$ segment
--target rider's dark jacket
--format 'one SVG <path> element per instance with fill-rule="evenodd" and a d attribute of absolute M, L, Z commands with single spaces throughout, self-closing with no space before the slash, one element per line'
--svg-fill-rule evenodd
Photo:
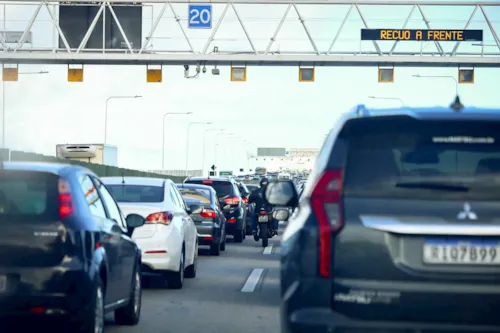
<path fill-rule="evenodd" d="M 254 190 L 251 194 L 249 198 L 249 203 L 255 203 L 255 212 L 258 213 L 262 208 L 266 209 L 270 209 L 271 208 L 269 204 L 264 200 L 263 192 L 264 188 L 262 186 L 261 188 Z"/>

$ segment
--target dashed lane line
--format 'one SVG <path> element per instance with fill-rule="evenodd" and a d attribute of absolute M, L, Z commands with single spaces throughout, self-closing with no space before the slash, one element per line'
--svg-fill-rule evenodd
<path fill-rule="evenodd" d="M 248 277 L 243 287 L 242 286 L 241 292 L 254 292 L 259 282 L 264 271 L 264 269 L 258 268 L 254 269 L 253 269 L 251 273 Z"/>
<path fill-rule="evenodd" d="M 263 251 L 264 256 L 265 255 L 269 255 L 272 254 L 273 249 L 273 245 L 271 245 L 266 247 L 265 247 Z"/>

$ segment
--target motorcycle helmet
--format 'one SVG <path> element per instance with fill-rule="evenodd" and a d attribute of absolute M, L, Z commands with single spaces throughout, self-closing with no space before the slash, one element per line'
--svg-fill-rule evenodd
<path fill-rule="evenodd" d="M 266 186 L 269 182 L 268 178 L 262 178 L 260 181 L 260 187 L 262 187 Z"/>

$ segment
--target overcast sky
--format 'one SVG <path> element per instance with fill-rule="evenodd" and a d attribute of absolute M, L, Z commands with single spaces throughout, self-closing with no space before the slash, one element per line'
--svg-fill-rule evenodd
<path fill-rule="evenodd" d="M 456 85 L 452 79 L 412 78 L 413 74 L 450 76 L 457 77 L 457 68 L 396 68 L 394 84 L 377 83 L 377 68 L 346 68 L 316 67 L 315 83 L 299 83 L 297 67 L 251 67 L 247 69 L 247 82 L 230 82 L 230 68 L 220 67 L 220 76 L 211 76 L 211 68 L 198 79 L 183 79 L 183 66 L 163 67 L 163 83 L 146 83 L 146 66 L 84 66 L 84 83 L 67 83 L 67 66 L 39 65 L 20 65 L 19 73 L 43 70 L 50 71 L 48 75 L 20 75 L 19 82 L 6 82 L 5 92 L 7 147 L 53 155 L 57 143 L 102 143 L 104 139 L 104 115 L 106 98 L 117 95 L 143 95 L 141 99 L 117 99 L 109 101 L 108 143 L 118 146 L 120 165 L 128 168 L 157 169 L 161 168 L 162 116 L 165 112 L 195 112 L 192 116 L 167 117 L 166 168 L 171 169 L 184 169 L 185 159 L 187 122 L 213 122 L 204 128 L 223 129 L 251 142 L 256 147 L 314 148 L 320 146 L 326 134 L 340 114 L 361 102 L 375 107 L 400 106 L 398 100 L 372 100 L 367 96 L 398 97 L 408 106 L 448 105 L 453 99 Z M 253 6 L 241 5 L 236 7 L 256 48 L 265 49 L 287 6 Z M 345 6 L 328 7 L 299 6 L 319 50 L 328 49 L 349 7 Z M 497 108 L 500 103 L 500 69 L 475 69 L 475 84 L 459 86 L 463 104 Z M 273 47 L 272 51 L 312 51 L 312 46 L 292 9 Z M 233 12 L 229 10 L 210 48 L 217 45 L 220 50 L 248 51 L 250 46 Z M 423 7 L 433 28 L 462 29 L 472 12 L 473 7 Z M 360 8 L 371 28 L 401 28 L 411 8 L 407 6 L 396 8 L 371 6 Z M 168 9 L 158 28 L 152 44 L 154 49 L 172 50 L 187 49 L 187 43 Z M 363 26 L 358 14 L 354 11 L 333 50 L 373 50 L 372 42 L 359 42 L 360 30 Z M 54 33 L 47 11 L 43 8 L 32 30 L 34 47 L 52 47 Z M 8 31 L 22 31 L 26 26 L 36 7 L 19 6 L 7 8 L 6 25 Z M 228 165 L 232 159 L 245 159 L 241 141 L 220 137 L 219 163 Z M 189 165 L 190 169 L 200 169 L 204 126 L 192 126 Z M 195 50 L 201 51 L 212 30 L 185 29 Z M 484 29 L 485 44 L 491 45 L 495 42 L 479 10 L 469 29 Z M 436 50 L 434 43 L 401 42 L 395 50 Z M 161 4 L 144 9 L 143 37 L 152 26 L 151 16 L 159 15 Z M 500 7 L 486 9 L 496 29 L 500 32 Z M 416 10 L 407 28 L 426 28 L 421 16 Z M 214 160 L 214 131 L 207 136 L 207 159 Z M 178 4 L 173 6 L 186 28 L 187 5 Z M 215 5 L 213 9 L 215 26 L 224 6 Z M 463 43 L 458 51 L 481 50 L 476 46 Z M 444 42 L 442 47 L 449 51 L 456 45 L 452 42 Z M 392 42 L 379 43 L 382 50 L 390 50 Z M 497 47 L 485 47 L 486 52 L 499 51 Z M 5 16 L 0 6 L 0 18 Z"/>

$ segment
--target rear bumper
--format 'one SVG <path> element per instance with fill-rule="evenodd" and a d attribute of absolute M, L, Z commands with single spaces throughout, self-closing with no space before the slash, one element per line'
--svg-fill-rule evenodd
<path fill-rule="evenodd" d="M 226 224 L 226 231 L 228 235 L 231 235 L 235 233 L 236 231 L 244 229 L 246 225 L 244 221 L 240 218 L 239 218 L 236 220 L 237 221 L 232 223 L 228 222 Z"/>
<path fill-rule="evenodd" d="M 224 216 L 227 218 L 226 227 L 227 234 L 232 234 L 238 230 L 241 230 L 245 228 L 246 224 L 245 217 L 246 219 L 246 211 L 243 212 L 243 214 L 240 214 L 240 210 L 241 208 L 240 207 L 237 211 L 230 213 L 228 213 L 224 212 Z M 228 222 L 232 219 L 234 219 L 237 221 L 233 222 Z"/>
<path fill-rule="evenodd" d="M 166 270 L 171 271 L 179 271 L 180 260 L 180 256 L 182 252 L 182 247 L 183 241 L 181 235 L 173 225 L 167 226 L 159 226 L 163 230 L 158 230 L 153 237 L 134 239 L 140 248 L 142 253 L 143 272 L 145 273 L 159 270 L 160 271 Z M 161 251 L 165 251 L 167 253 L 162 253 Z"/>
<path fill-rule="evenodd" d="M 387 304 L 387 300 L 394 289 L 377 287 L 370 289 L 376 291 L 379 298 L 374 297 L 372 292 L 366 293 L 366 298 L 353 297 L 364 288 L 351 285 L 346 294 L 352 296 L 342 299 L 338 296 L 335 301 L 333 295 L 341 296 L 338 283 L 334 292 L 332 280 L 316 278 L 305 278 L 297 279 L 297 272 L 283 260 L 282 252 L 281 292 L 282 300 L 280 309 L 281 333 L 360 333 L 366 331 L 372 333 L 404 333 L 457 332 L 500 332 L 500 318 L 497 313 L 500 302 L 500 295 L 495 293 L 494 284 L 487 287 L 490 293 L 473 293 L 474 285 L 465 288 L 469 292 L 445 292 L 453 289 L 454 285 L 442 285 L 439 292 L 425 293 L 419 296 L 413 294 L 407 297 L 403 294 L 396 303 Z M 403 290 L 394 280 L 390 282 Z M 382 296 L 386 297 L 382 303 Z"/>
<path fill-rule="evenodd" d="M 209 225 L 198 225 L 196 226 L 198 235 L 198 244 L 204 246 L 215 244 L 219 241 L 220 228 L 216 227 L 215 223 L 213 223 Z"/>
<path fill-rule="evenodd" d="M 61 266 L 58 267 L 44 268 L 15 269 L 15 273 L 6 269 L 0 269 L 0 274 L 7 273 L 7 289 L 4 293 L 0 293 L 0 318 L 25 317 L 23 316 L 38 317 L 51 317 L 55 318 L 64 317 L 70 317 L 79 313 L 82 309 L 87 307 L 91 300 L 93 284 L 88 271 L 84 270 L 67 270 L 63 272 Z M 39 289 L 45 286 L 45 290 Z"/>
<path fill-rule="evenodd" d="M 243 214 L 240 212 L 243 211 L 245 212 L 246 211 L 241 208 L 243 207 L 234 207 L 236 208 L 225 209 L 224 208 L 223 213 L 226 219 L 228 220 L 233 218 L 240 219 L 246 214 Z"/>
<path fill-rule="evenodd" d="M 6 318 L 32 316 L 35 317 L 67 317 L 78 311 L 65 294 L 43 294 L 43 295 L 29 296 L 23 296 L 13 295 L 5 297 L 0 297 L 0 307 L 2 310 L 0 313 L 0 319 Z M 88 304 L 89 300 L 82 296 L 80 304 Z"/>
<path fill-rule="evenodd" d="M 430 323 L 365 321 L 352 319 L 335 312 L 328 308 L 308 308 L 300 309 L 288 314 L 286 310 L 286 306 L 281 306 L 281 333 L 308 333 L 312 332 L 319 333 L 326 333 L 337 332 L 332 329 L 338 328 L 341 333 L 349 333 L 350 329 L 354 332 L 365 329 L 375 333 L 390 333 L 393 331 L 398 333 L 402 330 L 405 332 L 420 332 L 425 333 L 427 330 L 436 332 L 500 332 L 500 327 L 496 326 L 483 326 L 440 324 Z"/>

